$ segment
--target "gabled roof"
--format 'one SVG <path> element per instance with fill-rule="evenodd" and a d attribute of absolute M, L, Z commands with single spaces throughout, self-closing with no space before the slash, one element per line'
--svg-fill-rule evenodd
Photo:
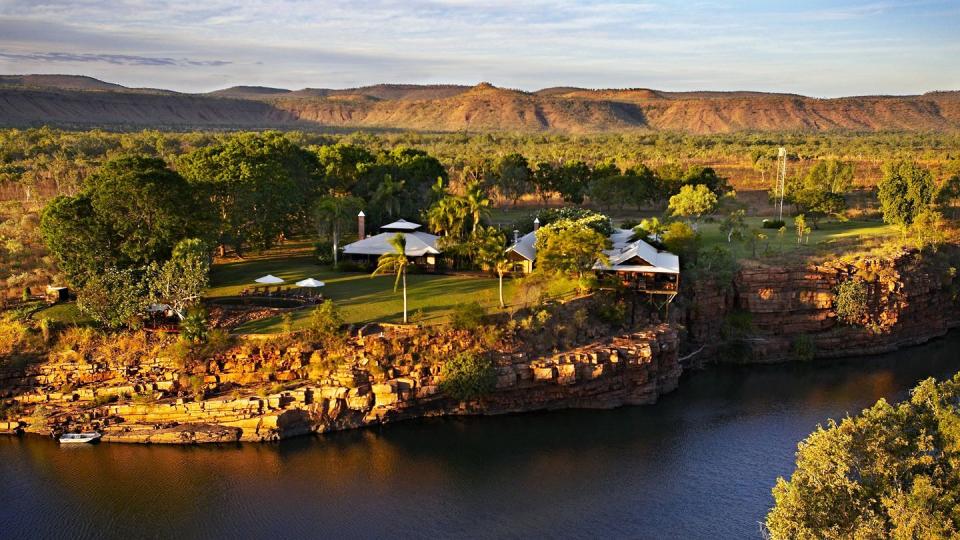
<path fill-rule="evenodd" d="M 399 220 L 381 227 L 381 230 L 386 231 L 400 231 L 404 232 L 409 231 L 414 231 L 420 228 L 422 226 L 420 224 L 409 222 L 403 219 L 399 219 Z"/>
<path fill-rule="evenodd" d="M 618 242 L 614 238 L 623 239 L 622 232 L 629 232 L 632 236 L 632 231 L 626 231 L 619 229 L 611 237 L 615 247 L 605 252 L 609 260 L 609 265 L 594 264 L 594 269 L 605 270 L 679 274 L 680 270 L 678 255 L 665 251 L 660 251 L 643 240 L 637 240 L 633 242 L 622 243 L 617 247 Z"/>
<path fill-rule="evenodd" d="M 530 261 L 534 261 L 536 258 L 536 250 L 535 246 L 536 240 L 536 232 L 534 231 L 523 236 L 515 243 L 506 250 L 506 253 L 513 252 Z"/>
<path fill-rule="evenodd" d="M 343 250 L 344 254 L 365 255 L 381 255 L 394 252 L 394 248 L 389 241 L 399 233 L 396 232 L 384 232 L 344 246 Z M 405 255 L 416 257 L 428 254 L 441 254 L 437 247 L 437 236 L 423 232 L 403 232 L 406 242 Z"/>

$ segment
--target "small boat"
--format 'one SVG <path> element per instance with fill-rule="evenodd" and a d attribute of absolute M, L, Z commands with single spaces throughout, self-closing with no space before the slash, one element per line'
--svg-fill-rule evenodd
<path fill-rule="evenodd" d="M 59 441 L 62 444 L 79 444 L 95 442 L 101 438 L 101 434 L 96 432 L 88 432 L 84 433 L 68 433 L 60 436 Z"/>

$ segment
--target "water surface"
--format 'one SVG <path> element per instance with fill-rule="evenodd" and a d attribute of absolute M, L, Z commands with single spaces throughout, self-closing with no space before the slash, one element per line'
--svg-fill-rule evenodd
<path fill-rule="evenodd" d="M 65 449 L 45 439 L 0 437 L 0 538 L 91 538 L 192 538 L 529 537 L 759 538 L 759 524 L 773 502 L 769 491 L 777 476 L 790 474 L 797 442 L 828 418 L 857 412 L 880 398 L 901 399 L 916 382 L 928 376 L 943 378 L 960 369 L 960 332 L 930 344 L 881 357 L 805 365 L 712 368 L 685 376 L 679 389 L 655 405 L 604 411 L 566 411 L 482 418 L 425 420 L 266 445 L 251 444 L 210 447 L 154 447 L 103 444 Z"/>

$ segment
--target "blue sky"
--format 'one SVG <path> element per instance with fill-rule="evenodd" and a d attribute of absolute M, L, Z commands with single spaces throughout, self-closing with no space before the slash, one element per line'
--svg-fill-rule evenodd
<path fill-rule="evenodd" d="M 186 91 L 206 91 L 238 84 L 286 87 L 350 87 L 381 82 L 474 84 L 484 80 L 499 86 L 532 90 L 561 84 L 594 88 L 644 87 L 668 90 L 758 90 L 792 92 L 821 97 L 870 94 L 906 94 L 960 87 L 960 1 L 786 1 L 782 2 L 486 0 L 388 0 L 341 2 L 294 0 L 233 1 L 223 0 L 131 0 L 108 2 L 81 0 L 0 0 L 0 73 L 60 73 L 83 74 L 131 86 L 150 86 Z"/>

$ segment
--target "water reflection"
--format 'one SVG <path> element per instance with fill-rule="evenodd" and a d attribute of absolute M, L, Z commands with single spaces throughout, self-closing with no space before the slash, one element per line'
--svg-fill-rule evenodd
<path fill-rule="evenodd" d="M 228 445 L 216 447 L 147 447 L 103 444 L 89 447 L 61 448 L 48 440 L 0 438 L 0 528 L 6 537 L 156 537 L 160 538 L 437 536 L 492 537 L 558 536 L 592 538 L 603 536 L 712 538 L 754 536 L 771 501 L 769 490 L 776 476 L 790 473 L 796 442 L 827 418 L 854 413 L 881 397 L 900 399 L 918 380 L 930 375 L 942 377 L 958 370 L 959 335 L 886 357 L 829 364 L 712 369 L 685 377 L 679 389 L 655 406 L 602 411 L 568 411 L 488 418 L 434 419 L 266 445 Z"/>

